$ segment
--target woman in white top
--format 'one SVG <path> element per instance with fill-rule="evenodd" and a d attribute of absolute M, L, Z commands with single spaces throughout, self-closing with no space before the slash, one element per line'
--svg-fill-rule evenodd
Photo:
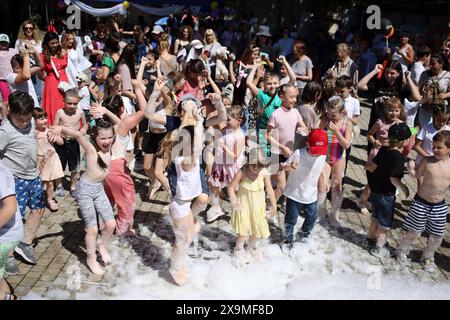
<path fill-rule="evenodd" d="M 392 60 L 399 60 L 403 70 L 403 72 L 408 71 L 409 67 L 414 61 L 414 51 L 413 47 L 409 43 L 409 34 L 403 31 L 400 35 L 399 42 L 399 46 L 396 51 L 392 54 Z"/>
<path fill-rule="evenodd" d="M 66 72 L 69 82 L 74 88 L 78 87 L 76 78 L 79 73 L 88 70 L 92 65 L 84 56 L 82 47 L 81 42 L 78 44 L 74 34 L 72 31 L 65 31 L 62 36 L 61 41 L 61 47 L 67 51 L 68 55 L 68 63 L 66 68 Z"/>
<path fill-rule="evenodd" d="M 217 38 L 215 32 L 211 29 L 207 29 L 205 32 L 204 37 L 204 41 L 205 45 L 203 53 L 208 57 L 207 63 L 211 71 L 211 74 L 214 80 L 215 77 L 216 63 L 216 61 L 217 57 L 218 59 L 218 54 L 221 50 L 222 46 L 221 45 L 217 40 Z"/>
<path fill-rule="evenodd" d="M 31 20 L 25 20 L 21 25 L 18 32 L 17 40 L 15 44 L 15 48 L 18 49 L 21 47 L 24 41 L 31 41 L 36 47 L 39 54 L 42 53 L 42 45 L 44 33 L 40 31 L 38 26 Z M 37 95 L 39 101 L 41 101 L 43 89 L 44 85 L 42 80 L 40 80 L 36 75 L 31 78 L 33 83 L 35 91 Z M 35 60 L 31 57 L 30 61 L 31 67 L 35 66 Z"/>

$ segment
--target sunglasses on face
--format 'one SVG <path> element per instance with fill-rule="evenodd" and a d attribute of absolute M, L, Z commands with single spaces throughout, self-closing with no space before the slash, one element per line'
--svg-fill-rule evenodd
<path fill-rule="evenodd" d="M 23 30 L 25 31 L 29 31 L 30 29 L 30 31 L 34 30 L 34 27 L 24 27 Z"/>

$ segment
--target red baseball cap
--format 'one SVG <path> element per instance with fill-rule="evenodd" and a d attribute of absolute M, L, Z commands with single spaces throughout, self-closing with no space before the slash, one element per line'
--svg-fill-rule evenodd
<path fill-rule="evenodd" d="M 314 155 L 326 155 L 328 150 L 328 136 L 325 130 L 317 129 L 313 129 L 309 134 L 307 143 L 308 143 L 310 149 L 310 153 Z"/>

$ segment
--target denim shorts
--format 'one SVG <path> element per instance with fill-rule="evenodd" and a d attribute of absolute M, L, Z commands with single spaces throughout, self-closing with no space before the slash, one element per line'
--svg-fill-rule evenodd
<path fill-rule="evenodd" d="M 396 201 L 395 195 L 385 194 L 377 194 L 372 192 L 370 197 L 370 201 L 372 206 L 372 218 L 378 221 L 379 226 L 384 229 L 389 230 L 392 226 L 394 217 L 395 205 L 395 199 Z"/>

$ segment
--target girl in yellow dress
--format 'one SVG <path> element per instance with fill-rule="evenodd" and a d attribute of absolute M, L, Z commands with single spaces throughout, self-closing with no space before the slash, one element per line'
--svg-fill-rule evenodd
<path fill-rule="evenodd" d="M 237 234 L 237 239 L 234 253 L 237 258 L 247 262 L 248 256 L 244 249 L 244 245 L 248 237 L 248 250 L 251 256 L 257 259 L 261 257 L 256 251 L 256 242 L 257 238 L 265 238 L 269 237 L 270 233 L 266 215 L 266 203 L 265 190 L 269 196 L 271 207 L 268 215 L 273 216 L 276 212 L 276 201 L 275 196 L 270 179 L 270 174 L 263 163 L 265 156 L 260 152 L 255 152 L 258 154 L 252 159 L 250 156 L 245 166 L 237 172 L 228 187 L 229 198 L 233 207 L 231 222 L 232 227 Z M 237 186 L 239 186 L 237 197 L 235 191 Z"/>

